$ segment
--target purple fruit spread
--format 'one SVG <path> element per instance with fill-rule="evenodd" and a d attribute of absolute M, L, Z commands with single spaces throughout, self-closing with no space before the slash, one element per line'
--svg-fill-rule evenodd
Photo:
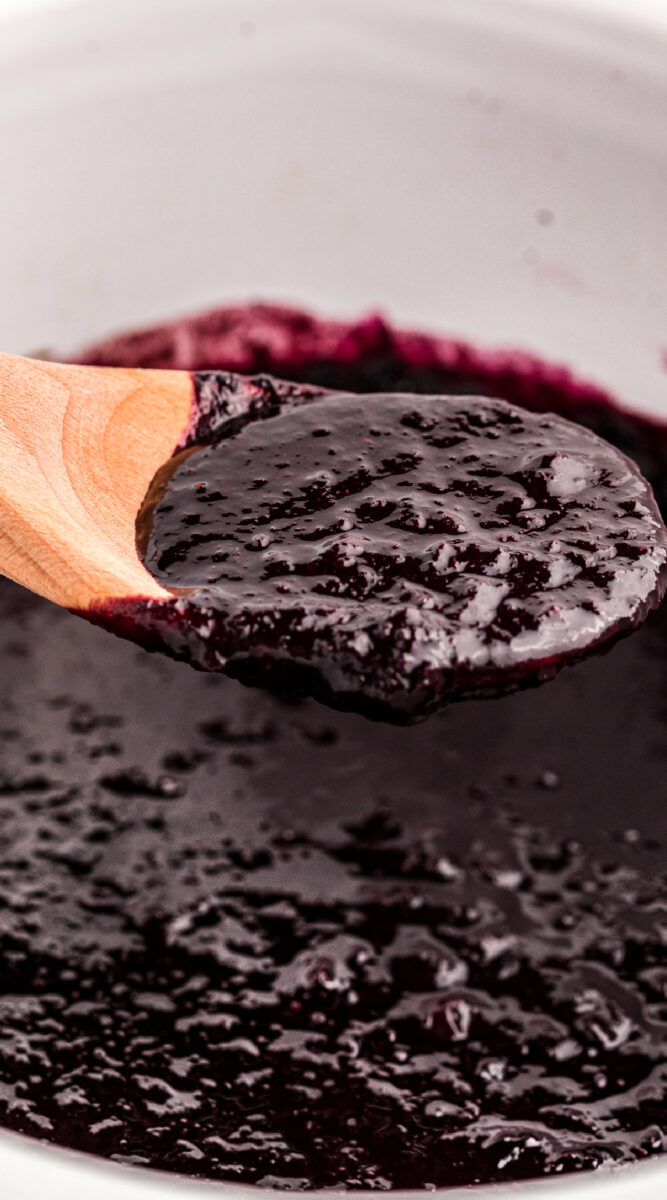
<path fill-rule="evenodd" d="M 180 658 L 239 679 L 403 723 L 422 717 L 452 699 L 496 692 L 551 677 L 558 669 L 641 623 L 667 586 L 667 533 L 649 486 L 629 459 L 589 430 L 551 413 L 534 413 L 501 400 L 474 396 L 329 393 L 263 376 L 241 377 L 212 372 L 194 374 L 196 413 L 182 450 L 157 472 L 138 518 L 145 563 L 164 585 L 179 594 L 175 604 L 144 600 L 137 608 L 140 624 Z"/>
<path fill-rule="evenodd" d="M 283 1187 L 422 1188 L 528 1178 L 635 1161 L 662 1151 L 667 1127 L 667 970 L 664 963 L 665 783 L 667 756 L 667 605 L 607 655 L 591 658 L 539 689 L 450 707 L 419 725 L 399 729 L 300 700 L 278 698 L 123 643 L 8 583 L 3 583 L 0 821 L 0 1120 L 8 1128 L 115 1159 L 212 1179 Z M 376 320 L 347 327 L 284 310 L 252 307 L 221 312 L 112 342 L 89 352 L 88 361 L 273 373 L 344 391 L 487 393 L 539 412 L 556 411 L 603 435 L 640 464 L 665 512 L 667 497 L 667 430 L 616 409 L 609 399 L 558 370 L 511 355 L 486 359 L 457 344 L 395 332 Z"/>

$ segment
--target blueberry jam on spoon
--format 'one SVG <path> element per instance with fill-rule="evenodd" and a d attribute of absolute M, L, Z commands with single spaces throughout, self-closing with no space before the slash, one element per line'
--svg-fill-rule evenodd
<path fill-rule="evenodd" d="M 667 586 L 667 534 L 650 488 L 632 462 L 593 432 L 551 413 L 533 413 L 502 400 L 476 396 L 354 395 L 279 385 L 268 376 L 244 381 L 221 372 L 195 375 L 200 417 L 191 424 L 186 447 L 157 473 L 137 523 L 146 566 L 166 588 L 182 593 L 173 614 L 154 601 L 149 610 L 169 650 L 206 669 L 400 723 L 417 719 L 455 698 L 499 692 L 552 677 L 558 669 L 642 622 Z"/>

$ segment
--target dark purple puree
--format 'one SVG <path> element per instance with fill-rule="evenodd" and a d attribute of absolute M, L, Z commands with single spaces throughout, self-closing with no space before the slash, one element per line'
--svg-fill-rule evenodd
<path fill-rule="evenodd" d="M 553 414 L 533 413 L 498 399 L 449 396 L 313 394 L 312 389 L 281 385 L 267 376 L 244 381 L 220 372 L 194 375 L 198 411 L 184 449 L 156 475 L 138 521 L 145 564 L 167 588 L 184 591 L 175 613 L 154 602 L 142 607 L 142 617 L 172 651 L 201 667 L 397 721 L 413 720 L 458 697 L 491 693 L 552 676 L 558 668 L 641 622 L 660 599 L 667 580 L 667 535 L 649 488 L 631 461 L 589 430 Z"/>
<path fill-rule="evenodd" d="M 660 1151 L 667 1126 L 667 971 L 664 964 L 665 776 L 667 765 L 667 605 L 606 656 L 592 658 L 540 689 L 451 707 L 418 726 L 396 729 L 302 701 L 290 703 L 137 649 L 4 582 L 0 590 L 3 675 L 0 798 L 0 1113 L 4 1126 L 107 1156 L 212 1178 L 286 1186 L 412 1187 L 522 1178 L 635 1160 Z M 359 390 L 495 391 L 537 409 L 557 407 L 602 432 L 639 461 L 664 503 L 667 498 L 667 433 L 624 416 L 594 393 L 537 364 L 454 360 L 463 349 L 391 333 L 377 324 L 349 330 L 294 314 L 252 309 L 219 314 L 100 349 L 99 360 L 209 368 L 214 360 L 235 369 L 267 369 Z"/>

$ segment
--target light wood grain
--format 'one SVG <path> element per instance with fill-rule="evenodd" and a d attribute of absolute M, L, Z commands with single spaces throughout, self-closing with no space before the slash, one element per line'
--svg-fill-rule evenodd
<path fill-rule="evenodd" d="M 104 600 L 132 596 L 163 598 L 170 596 L 146 570 L 138 558 L 135 545 L 135 518 L 148 485 L 159 466 L 170 456 L 187 424 L 192 400 L 192 379 L 186 372 L 88 368 L 42 362 L 0 354 L 0 572 L 64 607 L 85 609 Z"/>

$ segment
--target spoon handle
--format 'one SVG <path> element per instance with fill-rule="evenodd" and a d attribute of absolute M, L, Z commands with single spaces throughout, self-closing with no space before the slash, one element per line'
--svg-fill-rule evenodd
<path fill-rule="evenodd" d="M 36 361 L 0 353 L 0 572 L 61 606 L 84 610 L 107 599 L 133 596 L 164 598 L 170 595 L 147 572 L 138 557 L 135 544 L 135 516 L 156 469 L 170 456 L 187 424 L 193 397 L 192 377 L 186 372 L 83 367 Z"/>

